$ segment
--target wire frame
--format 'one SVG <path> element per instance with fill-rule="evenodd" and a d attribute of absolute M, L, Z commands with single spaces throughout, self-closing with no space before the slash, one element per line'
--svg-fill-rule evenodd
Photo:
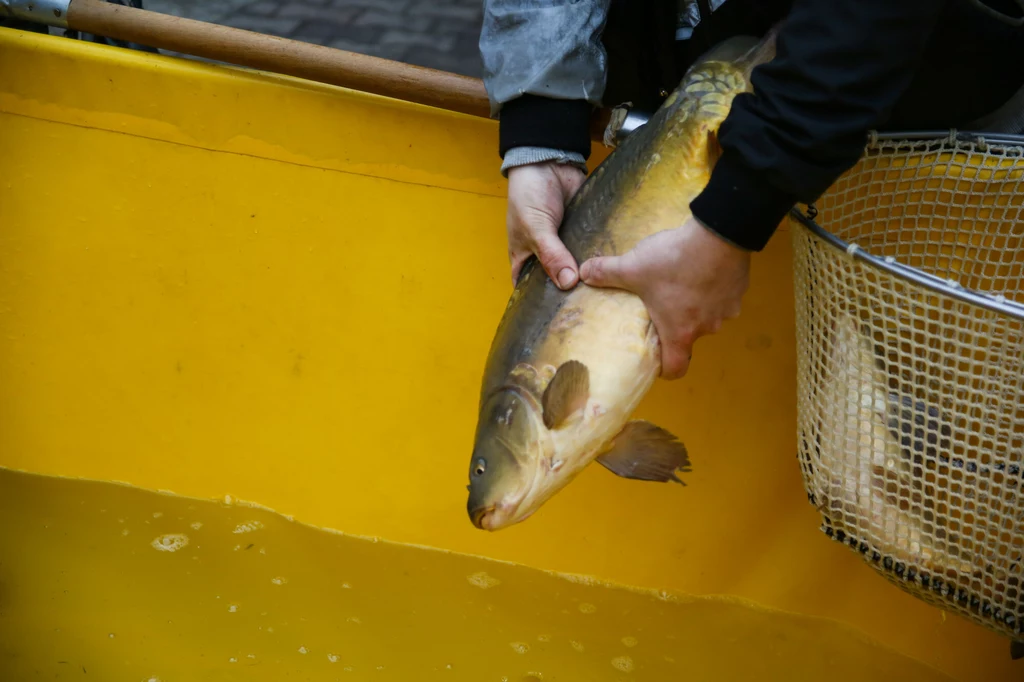
<path fill-rule="evenodd" d="M 811 211 L 793 210 L 793 230 L 798 386 L 798 456 L 809 501 L 820 511 L 824 534 L 848 546 L 885 577 L 916 597 L 1018 640 L 1024 629 L 1024 282 L 1024 137 L 960 135 L 952 133 L 873 137 L 859 163 L 833 185 Z"/>

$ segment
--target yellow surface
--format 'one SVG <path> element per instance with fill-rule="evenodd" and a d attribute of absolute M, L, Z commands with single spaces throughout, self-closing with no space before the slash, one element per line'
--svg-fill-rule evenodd
<path fill-rule="evenodd" d="M 0 669 L 5 680 L 76 679 L 121 682 L 192 680 L 339 680 L 505 682 L 718 680 L 817 681 L 826 679 L 949 682 L 949 678 L 880 646 L 839 623 L 771 612 L 721 598 L 686 599 L 575 582 L 523 567 L 383 542 L 375 543 L 315 530 L 263 510 L 167 496 L 112 484 L 49 478 L 0 470 L 0 585 L 7 586 L 0 615 Z"/>
<path fill-rule="evenodd" d="M 593 466 L 523 525 L 491 535 L 472 528 L 463 503 L 483 358 L 510 291 L 505 247 L 503 182 L 497 172 L 496 123 L 298 81 L 0 29 L 0 467 L 121 482 L 198 497 L 249 499 L 318 526 L 501 559 L 543 569 L 588 574 L 627 585 L 742 597 L 773 608 L 840 620 L 963 681 L 1012 679 L 1024 669 L 1008 659 L 1008 641 L 912 599 L 874 574 L 856 554 L 825 539 L 803 490 L 795 454 L 793 315 L 789 236 L 783 229 L 756 261 L 742 318 L 698 346 L 687 378 L 657 385 L 638 413 L 681 435 L 694 463 L 686 488 L 624 480 Z"/>

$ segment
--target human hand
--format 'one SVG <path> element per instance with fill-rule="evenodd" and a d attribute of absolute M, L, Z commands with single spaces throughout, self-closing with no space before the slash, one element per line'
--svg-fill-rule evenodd
<path fill-rule="evenodd" d="M 702 336 L 716 333 L 724 320 L 739 316 L 741 299 L 749 284 L 750 253 L 728 243 L 704 227 L 691 216 L 681 227 L 656 233 L 639 242 L 632 250 L 620 256 L 593 258 L 583 263 L 580 275 L 586 285 L 624 289 L 636 294 L 644 301 L 657 331 L 661 349 L 662 379 L 678 379 L 687 373 L 694 342 Z"/>
<path fill-rule="evenodd" d="M 575 166 L 550 162 L 512 167 L 508 172 L 508 203 L 507 216 L 508 250 L 513 286 L 517 280 L 524 262 L 534 253 L 549 277 L 562 289 L 572 288 L 578 282 L 578 269 L 574 258 L 558 237 L 558 230 L 567 204 L 585 180 L 585 174 Z"/>

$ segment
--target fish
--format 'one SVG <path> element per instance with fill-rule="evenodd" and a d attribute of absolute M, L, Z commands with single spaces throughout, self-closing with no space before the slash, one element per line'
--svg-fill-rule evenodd
<path fill-rule="evenodd" d="M 557 288 L 533 256 L 522 267 L 485 360 L 469 474 L 467 510 L 474 527 L 494 531 L 525 521 L 594 461 L 624 479 L 685 484 L 678 474 L 691 472 L 688 450 L 678 437 L 656 424 L 630 418 L 661 372 L 659 339 L 646 306 L 638 296 L 624 290 L 592 287 L 580 282 L 568 291 Z M 689 203 L 704 189 L 721 151 L 716 134 L 737 95 L 752 91 L 751 70 L 774 57 L 776 28 L 761 37 L 737 36 L 721 42 L 696 60 L 648 121 L 633 132 L 598 165 L 566 206 L 558 236 L 579 264 L 594 256 L 622 255 L 651 234 L 681 226 L 690 216 Z"/>

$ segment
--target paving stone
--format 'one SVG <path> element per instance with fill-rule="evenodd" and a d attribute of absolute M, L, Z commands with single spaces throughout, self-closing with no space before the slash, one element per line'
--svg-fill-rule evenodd
<path fill-rule="evenodd" d="M 351 23 L 356 16 L 364 10 L 358 7 L 337 8 L 311 5 L 305 2 L 290 2 L 283 4 L 276 15 L 280 17 L 295 18 L 316 21 L 328 21 L 336 24 L 343 25 Z"/>
<path fill-rule="evenodd" d="M 399 44 L 409 46 L 423 46 L 445 51 L 451 50 L 455 43 L 454 36 L 448 35 L 426 34 L 402 30 L 387 30 L 379 41 L 384 45 Z"/>
<path fill-rule="evenodd" d="M 224 25 L 274 36 L 283 37 L 289 37 L 301 23 L 300 19 L 295 18 L 261 17 L 242 15 L 235 15 L 222 22 Z"/>
<path fill-rule="evenodd" d="M 439 2 L 428 0 L 418 0 L 409 10 L 410 15 L 425 15 L 443 19 L 449 18 L 467 20 L 475 20 L 482 16 L 482 7 L 471 7 L 456 5 L 446 2 Z"/>
<path fill-rule="evenodd" d="M 268 0 L 256 2 L 246 5 L 241 9 L 243 13 L 266 17 L 275 15 L 281 6 L 281 3 Z"/>
<path fill-rule="evenodd" d="M 426 32 L 430 28 L 432 21 L 430 17 L 423 16 L 415 17 L 396 12 L 391 12 L 374 9 L 363 12 L 355 19 L 354 24 L 358 26 L 369 26 L 398 29 L 407 31 Z"/>

